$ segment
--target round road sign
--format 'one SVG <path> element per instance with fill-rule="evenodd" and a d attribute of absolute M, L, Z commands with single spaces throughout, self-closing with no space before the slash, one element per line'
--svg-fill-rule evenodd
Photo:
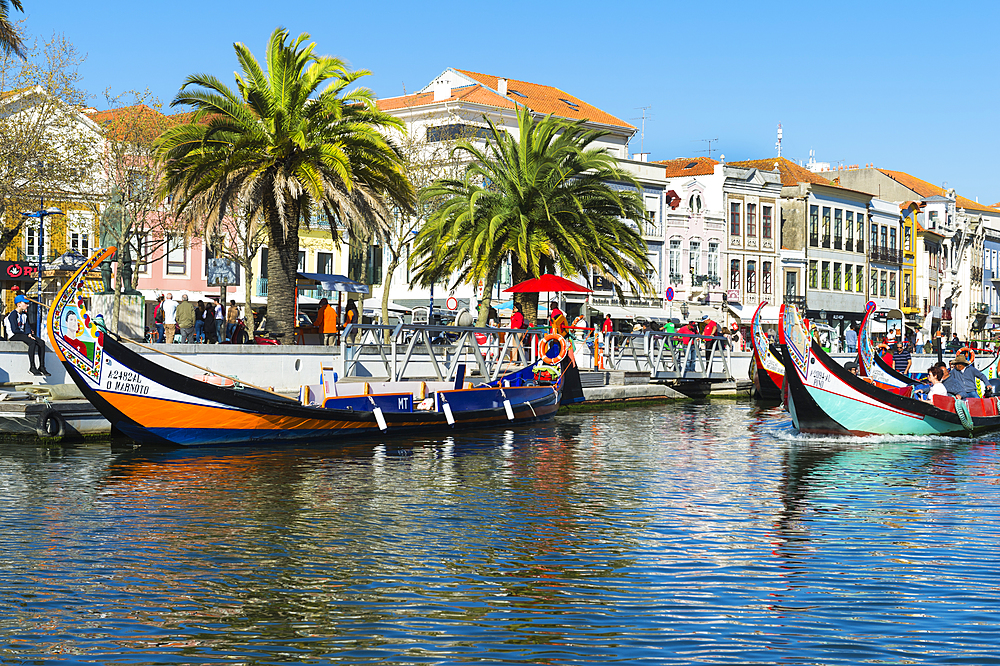
<path fill-rule="evenodd" d="M 447 298 L 446 304 L 447 308 L 452 311 L 456 310 L 458 306 L 458 302 L 456 298 L 452 296 Z"/>
<path fill-rule="evenodd" d="M 666 290 L 666 299 L 669 303 L 670 302 L 674 299 L 675 294 L 673 288 L 669 286 Z"/>

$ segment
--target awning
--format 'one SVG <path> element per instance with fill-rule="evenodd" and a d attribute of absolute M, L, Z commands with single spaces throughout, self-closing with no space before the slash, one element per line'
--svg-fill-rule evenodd
<path fill-rule="evenodd" d="M 756 310 L 756 305 L 748 305 L 726 304 L 729 311 L 745 325 L 749 325 Z M 761 311 L 761 322 L 765 324 L 777 324 L 780 310 L 779 306 L 766 305 Z"/>
<path fill-rule="evenodd" d="M 367 294 L 371 292 L 367 285 L 351 280 L 345 276 L 336 274 L 326 274 L 297 272 L 296 288 L 317 289 L 325 289 L 323 290 Z"/>

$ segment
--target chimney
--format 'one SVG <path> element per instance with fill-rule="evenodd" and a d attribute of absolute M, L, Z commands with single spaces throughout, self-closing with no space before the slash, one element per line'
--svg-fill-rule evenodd
<path fill-rule="evenodd" d="M 507 83 L 508 83 L 506 78 L 498 78 L 497 87 L 497 91 L 500 95 L 505 96 L 507 95 Z"/>
<path fill-rule="evenodd" d="M 443 78 L 435 81 L 432 85 L 434 96 L 434 102 L 448 100 L 451 96 L 451 86 L 447 79 Z"/>

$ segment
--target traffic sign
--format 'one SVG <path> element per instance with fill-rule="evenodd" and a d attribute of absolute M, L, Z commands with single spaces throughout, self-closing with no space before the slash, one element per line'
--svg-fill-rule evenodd
<path fill-rule="evenodd" d="M 447 308 L 452 311 L 457 310 L 458 304 L 458 300 L 452 296 L 447 298 L 446 304 Z"/>
<path fill-rule="evenodd" d="M 672 287 L 668 287 L 666 290 L 666 300 L 671 303 L 673 299 L 675 295 L 674 291 Z"/>

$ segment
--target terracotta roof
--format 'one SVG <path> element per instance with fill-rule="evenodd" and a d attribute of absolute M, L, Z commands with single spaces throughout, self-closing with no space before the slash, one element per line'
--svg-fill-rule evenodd
<path fill-rule="evenodd" d="M 993 204 L 992 203 L 991 208 L 996 208 L 1000 209 L 1000 202 L 997 203 Z"/>
<path fill-rule="evenodd" d="M 811 183 L 837 187 L 833 182 L 785 158 L 777 157 L 764 159 L 739 161 L 726 163 L 730 166 L 746 168 L 756 168 L 762 171 L 773 171 L 776 163 L 781 176 L 782 186 L 793 186 L 801 182 Z"/>
<path fill-rule="evenodd" d="M 122 138 L 125 133 L 139 132 L 148 135 L 148 139 L 153 139 L 169 126 L 182 122 L 181 113 L 174 116 L 165 116 L 161 113 L 143 104 L 95 112 L 87 114 L 104 132 Z"/>
<path fill-rule="evenodd" d="M 946 191 L 942 188 L 922 180 L 904 172 L 882 169 L 877 170 L 896 181 L 905 187 L 925 198 L 933 196 L 946 196 Z M 986 212 L 996 212 L 996 208 L 980 204 L 963 196 L 956 195 L 956 205 L 967 210 L 976 210 Z"/>
<path fill-rule="evenodd" d="M 653 163 L 665 166 L 665 178 L 677 177 L 703 175 L 712 175 L 714 172 L 714 168 L 719 162 L 708 157 L 697 157 L 693 158 L 678 158 L 671 160 L 654 161 Z"/>
<path fill-rule="evenodd" d="M 502 108 L 515 108 L 518 103 L 538 113 L 577 120 L 584 120 L 636 130 L 635 127 L 557 88 L 513 79 L 507 79 L 507 95 L 500 95 L 497 90 L 500 77 L 456 69 L 460 73 L 476 82 L 475 84 L 453 88 L 450 101 L 459 100 Z M 382 111 L 421 106 L 434 103 L 434 93 L 429 91 L 404 96 L 380 99 L 377 104 Z"/>

